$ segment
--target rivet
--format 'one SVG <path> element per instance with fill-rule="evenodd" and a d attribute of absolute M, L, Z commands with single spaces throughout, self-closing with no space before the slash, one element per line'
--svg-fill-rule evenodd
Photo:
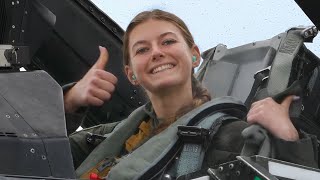
<path fill-rule="evenodd" d="M 6 115 L 6 119 L 7 117 L 9 120 L 10 116 L 11 115 Z"/>
<path fill-rule="evenodd" d="M 23 33 L 26 31 L 22 30 L 20 31 Z"/>
<path fill-rule="evenodd" d="M 16 5 L 15 4 L 12 0 L 12 5 Z"/>
<path fill-rule="evenodd" d="M 244 164 L 241 162 L 239 162 L 239 166 L 242 167 L 243 167 Z"/>
<path fill-rule="evenodd" d="M 134 100 L 134 97 L 132 96 L 131 95 L 130 100 Z"/>
<path fill-rule="evenodd" d="M 318 32 L 317 28 L 315 27 L 312 28 L 312 29 L 315 34 Z"/>
<path fill-rule="evenodd" d="M 12 25 L 13 30 L 15 27 L 15 25 Z"/>
<path fill-rule="evenodd" d="M 115 33 L 117 33 L 117 29 L 114 27 L 113 26 L 112 31 Z"/>
<path fill-rule="evenodd" d="M 47 159 L 45 155 L 43 155 L 41 156 L 43 160 L 46 160 Z"/>
<path fill-rule="evenodd" d="M 16 42 L 14 41 L 16 40 L 12 40 L 12 43 Z"/>
<path fill-rule="evenodd" d="M 38 135 L 34 133 L 30 134 L 35 137 Z"/>
<path fill-rule="evenodd" d="M 20 116 L 17 114 L 15 114 L 15 117 L 19 118 Z"/>
<path fill-rule="evenodd" d="M 304 105 L 302 104 L 301 106 L 301 110 L 304 111 Z"/>
<path fill-rule="evenodd" d="M 137 92 L 137 90 L 133 90 L 133 93 L 136 94 Z"/>
<path fill-rule="evenodd" d="M 35 149 L 31 148 L 30 151 L 31 153 L 35 153 Z"/>
<path fill-rule="evenodd" d="M 93 8 L 91 7 L 89 7 L 89 11 L 92 12 L 93 12 Z"/>
<path fill-rule="evenodd" d="M 28 13 L 26 10 L 25 12 L 26 16 Z"/>
<path fill-rule="evenodd" d="M 17 4 L 19 4 L 19 1 L 17 1 Z"/>
<path fill-rule="evenodd" d="M 236 171 L 236 176 L 240 176 L 240 171 Z"/>
<path fill-rule="evenodd" d="M 104 17 L 101 17 L 100 19 L 104 24 L 105 21 Z"/>
<path fill-rule="evenodd" d="M 142 105 L 142 102 L 138 102 L 138 105 Z"/>
<path fill-rule="evenodd" d="M 221 172 L 223 171 L 223 167 L 221 166 L 220 165 L 218 169 L 220 173 Z"/>
<path fill-rule="evenodd" d="M 229 169 L 233 169 L 234 168 L 234 164 L 229 164 Z"/>

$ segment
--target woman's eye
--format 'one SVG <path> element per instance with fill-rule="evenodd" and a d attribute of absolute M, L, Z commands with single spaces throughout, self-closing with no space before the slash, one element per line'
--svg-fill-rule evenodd
<path fill-rule="evenodd" d="M 168 45 L 172 44 L 176 42 L 176 40 L 172 39 L 168 39 L 163 41 L 163 45 Z"/>
<path fill-rule="evenodd" d="M 144 53 L 148 51 L 148 48 L 139 48 L 136 52 L 136 54 L 140 54 Z"/>

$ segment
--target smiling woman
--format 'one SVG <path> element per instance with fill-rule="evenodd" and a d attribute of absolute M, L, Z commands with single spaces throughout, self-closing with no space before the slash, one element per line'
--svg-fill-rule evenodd
<path fill-rule="evenodd" d="M 93 174 L 99 178 L 116 179 L 158 179 L 164 177 L 177 178 L 181 176 L 187 176 L 191 173 L 198 172 L 197 176 L 203 175 L 208 167 L 217 165 L 230 160 L 234 160 L 236 156 L 240 154 L 244 141 L 240 132 L 248 126 L 247 122 L 240 120 L 246 116 L 246 109 L 241 102 L 231 97 L 216 98 L 212 100 L 208 92 L 193 76 L 193 69 L 200 64 L 200 52 L 186 24 L 178 17 L 171 13 L 157 9 L 150 11 L 144 11 L 135 16 L 128 26 L 124 38 L 123 51 L 126 76 L 132 84 L 142 86 L 147 93 L 150 102 L 134 111 L 128 118 L 118 123 L 100 125 L 72 134 L 70 139 L 75 166 L 79 166 L 76 171 L 78 178 L 88 178 Z M 276 151 L 277 158 L 312 166 L 316 166 L 314 154 L 304 154 L 298 151 L 301 147 L 311 150 L 316 148 L 312 143 L 312 138 L 306 134 L 300 136 L 288 117 L 288 109 L 293 97 L 288 96 L 283 104 L 277 104 L 270 98 L 257 103 L 250 112 L 250 121 L 262 125 L 272 134 L 272 140 L 276 148 L 287 149 L 287 151 Z M 95 148 L 96 144 L 87 144 L 87 133 L 94 134 L 98 137 L 108 137 Z M 292 158 L 286 158 L 290 155 L 302 161 L 298 162 Z M 262 111 L 263 114 L 254 112 Z"/>

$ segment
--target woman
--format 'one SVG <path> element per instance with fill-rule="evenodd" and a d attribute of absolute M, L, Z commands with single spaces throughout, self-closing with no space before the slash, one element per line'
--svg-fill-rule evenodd
<path fill-rule="evenodd" d="M 132 179 L 142 174 L 145 168 L 139 168 L 147 164 L 152 166 L 153 162 L 143 162 L 144 155 L 149 157 L 156 153 L 160 154 L 162 146 L 160 137 L 164 134 L 177 131 L 176 125 L 188 116 L 196 113 L 210 102 L 211 98 L 206 89 L 202 88 L 193 75 L 193 69 L 200 64 L 200 52 L 194 41 L 192 36 L 184 22 L 173 14 L 159 10 L 141 12 L 132 20 L 127 29 L 124 38 L 123 52 L 125 73 L 132 84 L 142 86 L 150 100 L 148 104 L 136 110 L 125 120 L 119 123 L 100 125 L 71 135 L 70 140 L 76 166 L 81 165 L 77 170 L 77 175 L 83 178 L 88 178 L 91 173 L 97 173 L 102 177 L 107 176 L 111 179 Z M 270 98 L 254 103 L 247 117 L 249 123 L 257 123 L 264 127 L 274 136 L 273 140 L 281 147 L 291 146 L 285 153 L 287 158 L 292 153 L 296 157 L 300 155 L 293 148 L 302 146 L 314 150 L 310 136 L 299 140 L 299 134 L 288 117 L 288 109 L 293 97 L 287 97 L 282 104 L 277 104 Z M 221 124 L 210 143 L 202 165 L 202 169 L 232 160 L 240 153 L 244 141 L 240 134 L 249 124 L 229 116 Z M 105 135 L 106 139 L 95 149 L 96 143 L 88 144 L 85 138 L 88 132 L 94 134 Z M 184 174 L 175 172 L 178 168 L 174 167 L 175 161 L 171 160 L 160 172 L 159 176 L 166 174 L 174 177 Z M 315 165 L 315 160 L 313 154 L 308 157 L 299 157 L 307 165 Z M 154 148 L 151 152 L 141 150 L 152 144 L 160 148 Z M 103 173 L 99 173 L 99 168 L 108 169 Z M 209 117 L 216 113 L 207 113 Z M 276 156 L 281 159 L 281 152 Z M 103 158 L 98 156 L 103 152 Z M 96 135 L 91 137 L 103 138 Z M 86 157 L 86 161 L 80 164 Z"/>

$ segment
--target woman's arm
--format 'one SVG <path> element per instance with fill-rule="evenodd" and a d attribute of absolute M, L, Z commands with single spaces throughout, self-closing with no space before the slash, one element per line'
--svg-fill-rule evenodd
<path fill-rule="evenodd" d="M 271 133 L 274 137 L 271 137 L 273 149 L 272 148 L 274 158 L 299 164 L 314 167 L 318 167 L 318 150 L 316 138 L 315 136 L 309 135 L 303 132 L 299 132 L 294 126 L 292 122 L 289 117 L 289 108 L 294 96 L 289 96 L 280 104 L 276 103 L 272 98 L 267 98 L 256 102 L 252 104 L 251 108 L 247 116 L 247 120 L 249 124 L 258 124 L 262 126 Z"/>

